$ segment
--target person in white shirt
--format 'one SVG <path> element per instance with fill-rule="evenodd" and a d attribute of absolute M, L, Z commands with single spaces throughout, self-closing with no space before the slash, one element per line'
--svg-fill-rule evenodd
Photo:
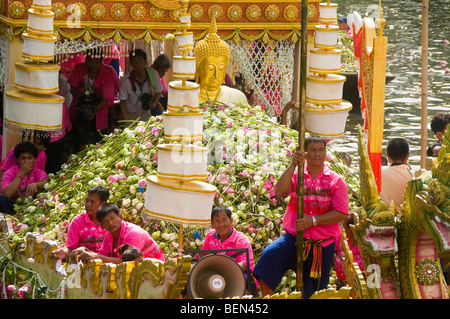
<path fill-rule="evenodd" d="M 382 166 L 381 171 L 381 188 L 380 197 L 389 208 L 392 200 L 396 207 L 397 212 L 401 213 L 401 205 L 403 204 L 404 194 L 406 188 L 407 182 L 413 178 L 413 173 L 409 164 L 408 165 L 409 153 L 409 144 L 407 140 L 403 138 L 392 138 L 387 145 L 387 157 L 389 164 L 388 166 Z"/>
<path fill-rule="evenodd" d="M 166 55 L 162 54 L 156 58 L 152 66 L 147 67 L 147 55 L 142 49 L 137 49 L 130 54 L 130 64 L 133 70 L 124 76 L 121 81 L 119 94 L 121 115 L 123 120 L 135 121 L 138 117 L 142 121 L 147 121 L 153 115 L 159 115 L 163 113 L 164 109 L 158 101 L 164 88 L 161 82 L 161 77 L 165 75 L 171 64 L 170 58 Z"/>

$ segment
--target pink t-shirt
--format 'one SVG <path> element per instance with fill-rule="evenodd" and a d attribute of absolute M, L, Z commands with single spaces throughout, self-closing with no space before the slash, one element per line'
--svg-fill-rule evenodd
<path fill-rule="evenodd" d="M 17 199 L 20 195 L 21 197 L 25 196 L 26 189 L 28 185 L 34 183 L 38 182 L 47 177 L 47 174 L 42 170 L 36 167 L 35 165 L 29 177 L 24 175 L 19 185 L 19 188 L 17 194 L 13 196 L 12 200 Z M 19 173 L 20 169 L 19 165 L 15 165 L 9 169 L 5 172 L 2 178 L 1 187 L 3 193 L 4 188 L 10 184 L 15 178 L 18 173 Z"/>
<path fill-rule="evenodd" d="M 347 185 L 341 176 L 328 168 L 324 162 L 322 172 L 313 180 L 307 169 L 307 164 L 305 164 L 304 173 L 304 215 L 314 216 L 324 214 L 332 210 L 336 210 L 341 212 L 347 214 L 349 205 Z M 290 198 L 283 221 L 283 226 L 286 231 L 295 236 L 298 233 L 295 227 L 295 223 L 297 216 L 297 195 L 296 191 L 298 175 L 296 167 L 291 181 L 290 192 Z M 304 238 L 315 240 L 320 240 L 332 237 L 336 238 L 340 233 L 340 226 L 338 222 L 333 224 L 313 226 L 303 231 Z M 325 246 L 331 243 L 334 239 L 322 241 L 320 246 Z"/>
<path fill-rule="evenodd" d="M 152 238 L 145 230 L 138 226 L 134 224 L 128 222 L 122 221 L 121 228 L 118 241 L 116 247 L 113 248 L 113 236 L 110 232 L 106 232 L 101 248 L 98 253 L 105 256 L 112 257 L 120 257 L 118 252 L 118 248 L 122 245 L 126 243 L 139 249 L 140 249 L 144 258 L 155 258 L 164 261 L 164 257 L 161 249 Z"/>
<path fill-rule="evenodd" d="M 116 72 L 111 66 L 103 64 L 100 69 L 98 74 L 93 84 L 94 87 L 101 98 L 108 99 L 108 103 L 100 110 L 96 113 L 96 130 L 102 130 L 108 127 L 108 108 L 114 104 L 116 86 L 118 86 L 119 80 Z M 76 87 L 80 92 L 84 92 L 87 75 L 87 70 L 85 62 L 76 65 L 73 70 L 67 82 L 72 86 Z M 74 121 L 76 116 L 78 98 L 73 96 L 71 104 L 69 108 L 69 112 L 71 120 Z"/>
<path fill-rule="evenodd" d="M 18 165 L 18 161 L 14 155 L 14 148 L 12 148 L 4 159 L 1 165 L 1 169 L 5 171 L 16 165 Z M 35 166 L 36 167 L 44 171 L 45 171 L 46 158 L 46 154 L 44 151 L 40 151 L 36 157 Z"/>
<path fill-rule="evenodd" d="M 253 271 L 254 265 L 254 261 L 251 243 L 245 234 L 238 231 L 232 226 L 232 234 L 221 244 L 220 240 L 213 235 L 216 233 L 215 229 L 210 230 L 206 235 L 202 249 L 206 250 L 213 249 L 227 249 L 244 248 L 248 248 L 249 255 L 250 271 Z M 246 254 L 244 253 L 236 257 L 235 260 L 238 263 L 242 262 L 243 264 L 247 265 Z M 230 251 L 225 253 L 230 256 L 234 255 L 237 251 Z"/>
<path fill-rule="evenodd" d="M 85 247 L 94 252 L 98 252 L 100 250 L 106 231 L 102 228 L 100 224 L 97 226 L 93 223 L 91 219 L 87 213 L 83 212 L 73 218 L 70 225 L 68 229 L 66 241 L 66 247 L 73 249 L 81 247 Z"/>

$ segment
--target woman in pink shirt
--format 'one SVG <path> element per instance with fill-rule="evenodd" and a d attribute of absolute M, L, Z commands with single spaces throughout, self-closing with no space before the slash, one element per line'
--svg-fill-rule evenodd
<path fill-rule="evenodd" d="M 100 259 L 104 262 L 116 263 L 117 264 L 123 262 L 119 250 L 122 245 L 127 244 L 135 247 L 141 251 L 143 258 L 155 258 L 164 261 L 164 257 L 161 249 L 146 231 L 137 225 L 123 221 L 117 205 L 110 203 L 106 203 L 99 208 L 97 212 L 97 218 L 100 222 L 103 228 L 107 230 L 101 247 L 98 253 L 93 252 L 83 247 L 73 251 L 72 254 L 78 256 L 79 259 L 83 261 L 94 259 Z"/>
<path fill-rule="evenodd" d="M 38 151 L 38 155 L 36 156 L 35 165 L 38 168 L 45 171 L 46 161 L 47 157 L 45 151 L 50 143 L 50 137 L 47 132 L 35 130 L 33 136 L 33 143 L 36 147 Z M 3 160 L 1 164 L 0 171 L 0 180 L 5 172 L 12 167 L 18 164 L 17 159 L 14 154 L 14 148 L 11 148 L 7 155 Z"/>
<path fill-rule="evenodd" d="M 23 142 L 16 145 L 14 149 L 14 154 L 19 164 L 15 165 L 6 171 L 3 175 L 1 185 L 2 195 L 0 195 L 0 211 L 5 213 L 14 214 L 14 202 L 18 197 L 33 196 L 39 191 L 43 189 L 44 185 L 49 181 L 47 174 L 42 170 L 36 167 L 35 163 L 38 151 L 36 147 L 30 142 Z"/>
<path fill-rule="evenodd" d="M 108 125 L 108 109 L 114 104 L 115 92 L 119 82 L 117 73 L 111 66 L 103 64 L 103 57 L 93 56 L 94 52 L 88 51 L 86 57 L 85 62 L 77 64 L 74 68 L 68 80 L 71 87 L 72 101 L 69 110 L 70 117 L 73 124 L 72 132 L 73 132 L 75 152 L 79 151 L 80 145 L 85 145 L 97 142 L 102 138 L 98 132 L 107 133 Z M 83 112 L 84 108 L 81 105 L 94 105 L 96 109 L 89 113 Z M 88 96 L 93 102 L 91 103 L 84 103 Z"/>

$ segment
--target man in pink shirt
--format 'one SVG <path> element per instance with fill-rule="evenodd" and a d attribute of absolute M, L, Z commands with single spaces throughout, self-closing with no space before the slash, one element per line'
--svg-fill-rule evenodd
<path fill-rule="evenodd" d="M 211 225 L 213 229 L 206 234 L 202 248 L 202 250 L 240 249 L 246 248 L 248 251 L 248 261 L 249 265 L 247 265 L 247 253 L 242 253 L 233 258 L 241 268 L 248 283 L 247 287 L 249 294 L 254 294 L 257 288 L 256 284 L 251 277 L 251 273 L 254 267 L 254 260 L 251 242 L 247 236 L 241 232 L 237 231 L 232 225 L 233 222 L 231 210 L 225 207 L 217 206 L 213 208 L 211 215 Z M 237 253 L 237 251 L 231 251 L 231 250 L 224 253 L 231 257 Z"/>
<path fill-rule="evenodd" d="M 303 298 L 309 298 L 315 291 L 327 288 L 335 250 L 335 239 L 340 233 L 339 222 L 345 220 L 348 215 L 348 190 L 343 178 L 328 168 L 324 162 L 326 157 L 326 142 L 319 136 L 312 135 L 305 139 L 305 153 L 298 146 L 294 153 L 292 161 L 275 186 L 275 195 L 283 198 L 290 195 L 290 200 L 283 221 L 283 226 L 286 231 L 284 235 L 265 248 L 255 268 L 254 273 L 260 283 L 263 296 L 270 294 L 275 290 L 288 268 L 296 271 L 297 267 L 296 237 L 298 231 L 302 231 L 305 245 L 303 272 Z M 304 217 L 297 220 L 297 165 L 306 160 L 304 171 Z"/>
<path fill-rule="evenodd" d="M 108 127 L 108 110 L 114 103 L 115 93 L 118 89 L 119 83 L 118 75 L 111 66 L 103 64 L 103 57 L 95 55 L 94 51 L 88 50 L 86 57 L 85 62 L 76 64 L 68 80 L 71 87 L 72 102 L 69 108 L 69 112 L 73 125 L 72 129 L 74 141 L 74 152 L 79 151 L 80 145 L 85 145 L 97 142 L 102 138 L 98 131 L 106 134 Z M 94 105 L 95 109 L 88 113 L 83 106 Z M 82 102 L 87 101 L 88 96 L 92 103 Z"/>
<path fill-rule="evenodd" d="M 119 250 L 122 245 L 127 244 L 141 250 L 143 258 L 155 258 L 164 261 L 164 257 L 161 249 L 146 231 L 137 225 L 123 221 L 117 205 L 110 203 L 106 203 L 99 208 L 97 212 L 97 218 L 100 222 L 103 228 L 107 231 L 100 249 L 98 253 L 93 252 L 83 247 L 73 251 L 71 255 L 76 255 L 80 260 L 85 261 L 93 259 L 100 259 L 104 262 L 115 263 L 117 264 L 123 262 Z"/>
<path fill-rule="evenodd" d="M 24 142 L 17 144 L 14 148 L 14 153 L 19 165 L 15 165 L 6 171 L 3 175 L 1 185 L 2 195 L 0 195 L 0 212 L 11 214 L 14 214 L 14 202 L 18 197 L 33 196 L 39 191 L 43 189 L 44 185 L 49 181 L 47 174 L 42 170 L 36 167 L 35 163 L 38 152 L 37 147 L 30 142 Z"/>
<path fill-rule="evenodd" d="M 109 191 L 106 187 L 99 185 L 89 188 L 87 194 L 85 201 L 85 212 L 83 212 L 73 218 L 69 226 L 67 233 L 65 246 L 53 251 L 53 255 L 57 258 L 61 259 L 65 259 L 69 257 L 72 251 L 80 247 L 85 247 L 94 252 L 98 252 L 99 251 L 106 232 L 102 227 L 96 216 L 98 208 L 105 203 L 106 203 L 110 195 Z"/>
<path fill-rule="evenodd" d="M 246 235 L 236 230 L 232 225 L 233 219 L 232 221 L 231 211 L 225 207 L 218 206 L 213 209 L 211 216 L 211 223 L 212 229 L 206 234 L 202 248 L 203 250 L 218 249 L 224 249 L 247 248 L 248 250 L 250 267 L 249 271 L 253 271 L 254 265 L 254 261 L 251 243 Z M 234 258 L 244 272 L 247 270 L 247 265 L 246 254 L 244 253 Z M 227 255 L 231 256 L 235 254 L 235 251 L 226 252 Z"/>

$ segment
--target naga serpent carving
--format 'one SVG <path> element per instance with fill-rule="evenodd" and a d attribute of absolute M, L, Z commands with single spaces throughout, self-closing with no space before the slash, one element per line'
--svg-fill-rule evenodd
<path fill-rule="evenodd" d="M 379 197 L 360 127 L 359 146 L 362 205 L 357 212 L 355 219 L 355 224 L 350 226 L 364 260 L 366 275 L 365 279 L 350 278 L 351 285 L 355 287 L 355 282 L 367 292 L 363 298 L 380 299 L 394 298 L 413 299 L 449 299 L 449 289 L 444 277 L 442 269 L 449 263 L 450 248 L 450 156 L 448 151 L 450 147 L 450 132 L 446 133 L 443 146 L 438 156 L 434 161 L 431 171 L 424 173 L 419 177 L 408 182 L 405 192 L 405 198 L 400 216 L 397 215 L 393 203 L 388 208 Z"/>
<path fill-rule="evenodd" d="M 371 166 L 361 127 L 359 127 L 359 149 L 361 201 L 362 206 L 356 211 L 354 225 L 349 225 L 358 243 L 359 249 L 364 261 L 366 276 L 368 296 L 371 299 L 394 299 L 401 298 L 401 292 L 399 288 L 399 283 L 395 259 L 398 248 L 397 243 L 397 233 L 398 221 L 394 203 L 389 207 L 380 199 Z"/>

